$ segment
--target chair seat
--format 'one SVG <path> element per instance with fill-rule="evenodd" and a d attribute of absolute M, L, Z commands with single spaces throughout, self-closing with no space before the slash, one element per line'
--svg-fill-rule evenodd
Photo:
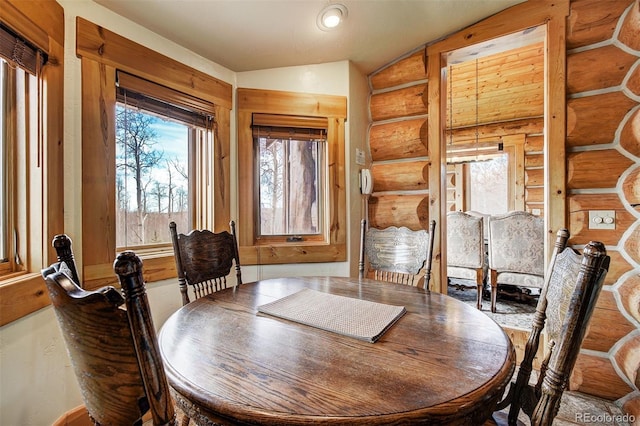
<path fill-rule="evenodd" d="M 499 285 L 512 285 L 520 287 L 527 287 L 542 288 L 544 284 L 545 264 L 544 254 L 545 236 L 544 222 L 542 218 L 525 211 L 512 211 L 506 214 L 492 216 L 489 221 L 488 250 L 491 290 L 491 311 L 495 312 L 496 301 Z"/>
<path fill-rule="evenodd" d="M 475 283 L 477 275 L 476 271 L 472 269 L 458 267 L 452 266 L 447 266 L 447 277 L 462 279 L 467 280 L 471 280 Z"/>
<path fill-rule="evenodd" d="M 542 288 L 544 283 L 544 277 L 542 276 L 531 275 L 519 273 L 511 272 L 499 272 L 497 276 L 498 280 L 498 284 L 503 285 L 503 284 L 510 285 L 525 287 L 538 288 Z"/>

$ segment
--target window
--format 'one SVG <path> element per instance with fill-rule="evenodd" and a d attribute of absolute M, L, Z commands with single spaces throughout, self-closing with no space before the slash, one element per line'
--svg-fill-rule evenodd
<path fill-rule="evenodd" d="M 326 119 L 315 120 L 307 117 L 277 116 L 270 117 L 263 114 L 253 114 L 253 132 L 257 181 L 255 188 L 260 208 L 256 211 L 257 237 L 264 240 L 273 237 L 284 237 L 290 240 L 316 239 L 323 234 L 323 210 L 326 203 L 325 168 Z M 270 118 L 278 121 L 279 126 L 269 126 Z M 317 128 L 296 126 L 309 126 L 314 120 Z M 284 128 L 284 122 L 290 126 Z"/>
<path fill-rule="evenodd" d="M 230 212 L 230 124 L 232 92 L 231 85 L 176 61 L 82 18 L 77 17 L 76 51 L 82 62 L 82 234 L 82 268 L 85 287 L 91 289 L 115 282 L 112 265 L 117 252 L 125 248 L 135 250 L 144 260 L 145 277 L 151 282 L 175 277 L 175 262 L 168 236 L 169 220 L 184 220 L 189 223 L 179 229 L 204 228 L 218 232 L 229 228 Z M 125 132 L 116 130 L 117 113 L 141 113 L 140 119 L 147 121 L 157 140 L 150 151 L 162 155 L 162 159 L 137 178 L 125 161 L 131 153 L 124 150 Z M 180 137 L 163 140 L 169 128 L 180 133 Z M 104 49 L 95 50 L 96 42 Z M 119 234 L 128 226 L 125 236 Z M 167 166 L 177 156 L 179 160 Z M 185 195 L 185 179 L 188 183 Z M 122 141 L 119 148 L 117 138 Z"/>
<path fill-rule="evenodd" d="M 119 71 L 116 98 L 116 218 L 117 222 L 116 245 L 120 248 L 170 247 L 169 222 L 175 221 L 179 229 L 187 231 L 194 228 L 194 217 L 196 202 L 195 187 L 203 187 L 214 178 L 206 174 L 210 167 L 198 170 L 196 166 L 205 153 L 212 151 L 215 123 L 213 114 L 214 106 L 204 101 Z M 199 176 L 204 179 L 204 185 L 198 183 Z"/>
<path fill-rule="evenodd" d="M 0 143 L 0 186 L 1 190 L 0 201 L 0 274 L 5 273 L 11 270 L 11 265 L 9 262 L 9 233 L 10 225 L 8 221 L 8 207 L 10 190 L 8 177 L 9 171 L 9 150 L 7 122 L 9 117 L 8 112 L 8 85 L 9 81 L 8 72 L 8 65 L 5 60 L 0 58 L 0 130 L 1 134 Z"/>
<path fill-rule="evenodd" d="M 483 161 L 469 163 L 470 189 L 470 210 L 476 211 L 492 215 L 505 213 L 509 211 L 509 190 L 512 185 L 509 185 L 508 154 L 502 154 Z"/>
<path fill-rule="evenodd" d="M 0 154 L 0 259 L 0 325 L 4 325 L 49 304 L 39 270 L 56 260 L 51 243 L 54 235 L 64 232 L 63 137 L 63 100 L 64 12 L 62 6 L 55 2 L 2 2 L 0 17 Z"/>
<path fill-rule="evenodd" d="M 31 217 L 27 216 L 31 201 L 35 201 L 35 206 L 40 206 L 42 166 L 41 161 L 41 150 L 43 134 L 41 127 L 42 104 L 40 71 L 44 61 L 42 53 L 28 44 L 9 30 L 0 26 L 0 131 L 1 135 L 0 148 L 0 275 L 26 271 L 31 260 L 25 246 L 28 242 L 28 235 Z M 41 217 L 39 212 L 35 218 Z"/>
<path fill-rule="evenodd" d="M 170 242 L 166 224 L 175 220 L 181 230 L 190 227 L 188 187 L 189 178 L 188 153 L 190 128 L 184 124 L 172 121 L 167 117 L 157 116 L 147 111 L 118 103 L 116 109 L 116 220 L 118 224 L 116 235 L 116 245 L 122 248 Z"/>
<path fill-rule="evenodd" d="M 171 242 L 168 225 L 172 221 L 176 222 L 178 229 L 186 231 L 194 227 L 195 198 L 193 192 L 198 177 L 204 174 L 196 170 L 195 160 L 202 157 L 202 153 L 211 150 L 214 126 L 213 107 L 200 100 L 193 100 L 188 107 L 184 101 L 186 95 L 119 71 L 115 120 L 116 134 L 116 244 L 119 249 L 130 248 L 169 247 Z M 200 112 L 193 109 L 195 104 L 199 105 Z M 134 90 L 145 90 L 147 95 Z"/>
<path fill-rule="evenodd" d="M 499 141 L 478 143 L 470 140 L 467 144 L 460 143 L 458 148 L 447 150 L 447 170 L 450 176 L 447 180 L 447 202 L 449 211 L 464 211 L 471 210 L 489 214 L 501 214 L 513 210 L 524 210 L 525 174 L 524 164 L 525 160 L 524 144 L 525 134 L 502 136 Z"/>
<path fill-rule="evenodd" d="M 318 95 L 248 89 L 238 89 L 238 131 L 239 249 L 243 264 L 262 264 L 346 261 L 346 206 L 344 154 L 344 119 L 346 115 L 346 97 Z"/>

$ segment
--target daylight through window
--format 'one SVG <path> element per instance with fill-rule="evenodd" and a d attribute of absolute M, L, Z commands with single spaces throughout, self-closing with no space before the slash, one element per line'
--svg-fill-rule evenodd
<path fill-rule="evenodd" d="M 502 214 L 509 211 L 509 175 L 508 171 L 509 163 L 507 154 L 502 154 L 485 161 L 473 162 L 469 163 L 470 169 L 470 210 L 477 211 L 489 214 Z"/>
<path fill-rule="evenodd" d="M 204 173 L 196 171 L 194 162 L 211 150 L 214 125 L 213 116 L 199 111 L 194 111 L 182 105 L 175 105 L 166 101 L 155 90 L 150 94 L 144 94 L 128 89 L 124 89 L 122 83 L 117 91 L 116 118 L 116 216 L 117 222 L 116 243 L 118 247 L 131 247 L 166 245 L 170 244 L 169 223 L 175 220 L 180 230 L 193 228 L 195 180 Z M 151 87 L 153 83 L 142 81 L 137 88 L 144 84 Z M 128 76 L 119 80 L 128 82 L 134 77 Z"/>
<path fill-rule="evenodd" d="M 7 127 L 8 121 L 8 64 L 4 60 L 0 58 L 0 133 L 0 186 L 2 193 L 0 197 L 0 265 L 4 265 L 7 270 L 9 265 L 8 238 L 8 194 L 11 192 L 8 184 L 8 150 L 9 146 L 8 141 L 8 131 Z"/>
<path fill-rule="evenodd" d="M 296 237 L 322 236 L 323 230 L 324 193 L 325 193 L 324 172 L 326 161 L 326 127 L 326 120 L 310 120 L 306 117 L 268 116 L 261 114 L 255 114 L 253 127 L 257 172 L 257 196 L 259 200 L 258 223 L 258 238 L 265 238 L 277 236 Z M 276 123 L 280 126 L 257 125 L 256 123 Z M 306 124 L 316 127 L 301 127 Z"/>
<path fill-rule="evenodd" d="M 4 28 L 0 27 L 0 188 L 0 275 L 26 270 L 30 219 L 26 216 L 30 208 L 39 206 L 42 174 L 43 170 L 41 152 L 43 142 L 42 137 L 42 86 L 39 74 L 44 61 L 41 54 Z M 38 227 L 42 229 L 42 223 L 38 223 Z"/>

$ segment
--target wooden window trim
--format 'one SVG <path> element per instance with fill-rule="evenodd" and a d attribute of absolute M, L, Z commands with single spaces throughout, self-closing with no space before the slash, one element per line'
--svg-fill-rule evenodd
<path fill-rule="evenodd" d="M 116 88 L 116 101 L 122 105 L 128 104 L 128 106 L 176 120 L 188 127 L 189 187 L 189 204 L 190 213 L 188 217 L 189 228 L 184 231 L 194 228 L 208 229 L 212 227 L 209 217 L 215 214 L 210 203 L 210 189 L 207 183 L 215 180 L 213 168 L 208 166 L 209 154 L 213 149 L 216 130 L 215 114 L 216 110 L 215 105 L 203 100 L 145 80 L 118 71 L 116 77 L 119 84 Z M 173 257 L 173 249 L 167 226 L 167 239 L 164 243 L 116 246 L 116 251 L 133 250 L 143 259 L 160 254 Z"/>
<path fill-rule="evenodd" d="M 86 288 L 95 288 L 108 284 L 117 284 L 112 265 L 116 254 L 115 229 L 112 219 L 115 215 L 115 88 L 116 70 L 123 71 L 135 76 L 203 100 L 213 104 L 217 125 L 212 162 L 214 188 L 208 188 L 206 216 L 199 218 L 196 225 L 219 231 L 227 229 L 230 218 L 230 113 L 232 102 L 232 85 L 176 61 L 84 19 L 78 16 L 76 28 L 77 41 L 76 52 L 82 63 L 82 165 L 82 234 L 92 238 L 82 238 L 82 276 Z M 172 250 L 153 250 L 149 252 L 143 252 L 145 277 L 149 282 L 176 277 L 175 264 Z"/>
<path fill-rule="evenodd" d="M 238 88 L 237 94 L 238 170 L 239 209 L 238 228 L 238 240 L 240 255 L 243 264 L 278 264 L 346 261 L 346 202 L 345 179 L 345 143 L 346 97 L 265 90 Z M 284 242 L 273 241 L 266 244 L 258 244 L 255 239 L 254 212 L 257 207 L 254 198 L 254 172 L 253 163 L 254 151 L 251 125 L 253 113 L 317 117 L 327 119 L 328 181 L 329 196 L 326 211 L 328 221 L 326 238 L 322 241 Z"/>
<path fill-rule="evenodd" d="M 501 136 L 499 139 L 503 146 L 502 153 L 507 154 L 508 164 L 508 195 L 507 204 L 509 210 L 525 210 L 526 206 L 525 199 L 525 152 L 524 147 L 526 140 L 526 133 Z M 471 193 L 464 188 L 470 188 L 470 181 L 469 164 L 464 162 L 459 164 L 455 162 L 451 163 L 448 155 L 447 158 L 447 171 L 459 174 L 455 181 L 456 185 L 455 191 L 456 195 L 454 202 L 456 210 L 464 211 L 469 210 Z M 484 151 L 481 156 L 485 157 L 500 153 L 497 148 L 490 151 Z M 473 156 L 471 149 L 467 153 L 462 155 L 462 160 L 467 159 L 472 160 Z M 469 138 L 468 142 L 462 141 L 458 141 L 458 145 L 466 144 L 472 147 L 475 141 Z M 460 156 L 456 158 L 460 161 Z"/>
<path fill-rule="evenodd" d="M 252 119 L 252 129 L 254 144 L 254 168 L 259 159 L 259 154 L 255 148 L 255 138 L 293 139 L 303 141 L 322 139 L 322 158 L 318 160 L 323 168 L 327 169 L 328 155 L 326 155 L 328 144 L 327 139 L 328 119 L 324 117 L 311 117 L 254 113 Z M 323 229 L 326 225 L 324 206 L 326 202 L 325 179 L 320 179 L 319 183 L 320 187 L 319 193 L 322 200 L 319 205 L 322 210 L 319 221 L 321 224 L 319 233 L 313 233 L 297 236 L 304 239 L 305 243 L 324 243 L 328 241 L 326 229 Z M 291 244 L 289 238 L 294 236 L 285 234 L 267 235 L 262 234 L 253 242 L 257 245 Z M 260 197 L 254 187 L 254 199 Z M 258 223 L 260 218 L 256 217 L 254 222 Z"/>
<path fill-rule="evenodd" d="M 206 114 L 213 114 L 215 105 L 213 102 L 204 100 L 199 97 L 191 96 L 182 92 L 140 78 L 125 72 L 118 72 L 117 78 L 119 86 L 139 93 L 148 94 L 152 94 L 160 100 L 172 105 L 179 105 L 189 110 Z"/>
<path fill-rule="evenodd" d="M 25 316 L 49 304 L 44 282 L 40 275 L 40 269 L 57 259 L 51 244 L 53 236 L 64 231 L 63 204 L 63 126 L 63 99 L 64 9 L 56 1 L 9 2 L 5 0 L 0 0 L 0 21 L 47 53 L 49 60 L 43 71 L 42 77 L 46 82 L 46 93 L 43 98 L 46 103 L 46 125 L 47 131 L 43 149 L 44 167 L 41 196 L 31 202 L 28 208 L 37 210 L 35 217 L 43 219 L 37 224 L 37 232 L 30 233 L 28 241 L 23 244 L 28 247 L 27 271 L 6 276 L 0 282 L 0 326 Z"/>
<path fill-rule="evenodd" d="M 525 210 L 525 156 L 524 146 L 526 139 L 526 134 L 504 136 L 503 140 L 504 150 L 508 153 L 509 189 L 508 205 L 511 210 Z"/>

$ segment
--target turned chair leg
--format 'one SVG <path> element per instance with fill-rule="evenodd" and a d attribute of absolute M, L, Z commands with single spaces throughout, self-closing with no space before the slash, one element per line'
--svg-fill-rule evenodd
<path fill-rule="evenodd" d="M 477 275 L 476 279 L 477 283 L 477 309 L 481 310 L 482 308 L 482 303 L 483 281 L 483 272 L 482 268 L 481 268 L 476 271 Z"/>
<path fill-rule="evenodd" d="M 497 271 L 492 269 L 491 272 L 491 312 L 494 313 L 496 312 L 497 292 Z"/>

